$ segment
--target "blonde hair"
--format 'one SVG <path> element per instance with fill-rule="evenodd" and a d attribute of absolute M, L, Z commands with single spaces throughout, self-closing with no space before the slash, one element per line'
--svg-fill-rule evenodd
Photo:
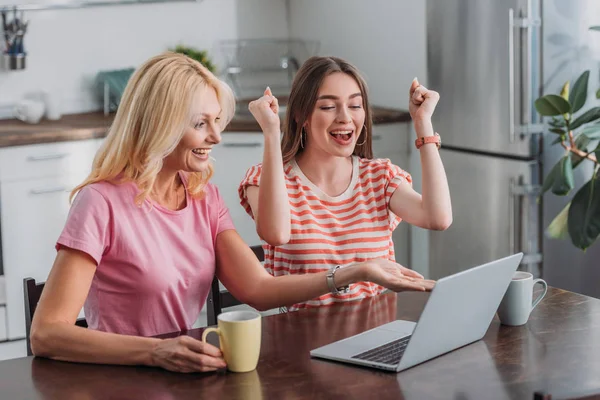
<path fill-rule="evenodd" d="M 71 201 L 78 191 L 90 184 L 102 181 L 134 181 L 140 190 L 135 199 L 136 204 L 141 205 L 151 191 L 157 176 L 163 165 L 163 159 L 175 149 L 191 120 L 191 108 L 193 96 L 197 91 L 211 88 L 215 90 L 221 107 L 219 124 L 222 130 L 232 119 L 235 107 L 235 100 L 231 89 L 200 63 L 182 54 L 167 52 L 150 59 L 137 69 L 127 84 L 114 120 L 103 144 L 95 156 L 91 172 L 87 178 L 71 192 Z M 211 165 L 206 173 L 191 173 L 188 180 L 187 188 L 190 195 L 197 198 L 202 196 L 204 187 L 214 172 Z"/>
<path fill-rule="evenodd" d="M 372 113 L 369 105 L 367 84 L 356 67 L 341 58 L 333 57 L 313 56 L 306 61 L 297 72 L 293 81 L 288 102 L 281 147 L 282 151 L 283 162 L 286 163 L 303 151 L 302 145 L 303 126 L 310 117 L 316 104 L 319 88 L 326 77 L 337 72 L 345 73 L 354 79 L 360 88 L 365 112 L 365 124 L 357 140 L 361 142 L 355 146 L 353 154 L 363 158 L 373 159 L 372 142 Z"/>

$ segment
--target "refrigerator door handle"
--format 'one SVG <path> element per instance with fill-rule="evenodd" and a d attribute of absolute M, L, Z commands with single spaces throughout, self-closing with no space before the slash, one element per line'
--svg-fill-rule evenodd
<path fill-rule="evenodd" d="M 514 29 L 515 25 L 514 20 L 514 11 L 512 7 L 508 11 L 508 98 L 509 102 L 508 106 L 509 118 L 509 142 L 512 143 L 515 141 L 515 121 L 514 80 Z"/>
<path fill-rule="evenodd" d="M 508 228 L 509 238 L 509 254 L 515 254 L 515 238 L 516 234 L 515 229 L 515 186 L 515 178 L 511 177 L 509 181 L 509 199 L 508 203 L 509 209 L 508 214 L 509 224 Z"/>
<path fill-rule="evenodd" d="M 531 0 L 527 0 L 527 18 L 515 18 L 513 7 L 508 10 L 508 64 L 509 130 L 509 142 L 514 144 L 517 132 L 522 139 L 529 135 L 543 132 L 543 124 L 532 124 L 531 118 L 532 88 L 533 71 L 532 60 L 532 50 L 533 38 L 532 29 L 541 26 L 541 22 L 539 18 L 531 18 L 533 11 Z M 525 117 L 525 121 L 519 121 L 518 130 L 515 121 L 515 87 L 514 32 L 515 28 L 525 29 L 527 34 L 527 50 L 525 53 L 525 70 L 523 73 L 523 63 L 521 60 L 521 65 L 519 70 L 522 76 L 526 75 L 526 85 L 521 83 L 520 97 L 523 104 L 523 114 Z"/>

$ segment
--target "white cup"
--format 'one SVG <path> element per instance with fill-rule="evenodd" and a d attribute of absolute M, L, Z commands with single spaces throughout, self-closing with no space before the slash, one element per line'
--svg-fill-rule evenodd
<path fill-rule="evenodd" d="M 49 120 L 59 120 L 62 116 L 60 101 L 59 96 L 55 94 L 52 94 L 48 92 L 44 92 L 42 96 L 43 100 L 45 104 L 46 112 L 46 118 Z"/>
<path fill-rule="evenodd" d="M 516 271 L 498 309 L 498 316 L 502 324 L 512 326 L 517 326 L 524 325 L 528 320 L 531 312 L 535 308 L 545 295 L 547 291 L 547 283 L 542 279 L 534 279 L 531 273 L 520 271 Z M 533 293 L 533 288 L 536 283 L 542 284 L 544 288 L 542 293 L 532 303 Z"/>
<path fill-rule="evenodd" d="M 45 106 L 44 102 L 38 100 L 30 99 L 23 99 L 16 104 L 14 110 L 14 116 L 20 120 L 28 123 L 35 124 L 39 122 L 43 116 L 45 112 Z"/>

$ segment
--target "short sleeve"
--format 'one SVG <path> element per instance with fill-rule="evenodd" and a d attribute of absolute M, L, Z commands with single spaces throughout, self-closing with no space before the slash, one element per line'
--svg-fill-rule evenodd
<path fill-rule="evenodd" d="M 218 216 L 217 225 L 216 235 L 226 230 L 235 229 L 235 227 L 229 212 L 229 210 L 224 201 L 217 187 L 215 185 L 215 192 L 217 207 Z"/>
<path fill-rule="evenodd" d="M 91 186 L 87 186 L 80 190 L 71 206 L 65 226 L 57 241 L 56 246 L 57 251 L 63 246 L 84 252 L 89 255 L 99 264 L 102 257 L 106 252 L 110 245 L 110 229 L 112 217 L 111 209 L 108 202 L 103 195 Z"/>
<path fill-rule="evenodd" d="M 399 167 L 393 164 L 389 160 L 385 160 L 386 174 L 386 188 L 385 192 L 386 196 L 386 203 L 388 207 L 392 196 L 396 189 L 402 184 L 409 184 L 412 188 L 412 178 L 410 174 Z"/>
<path fill-rule="evenodd" d="M 241 182 L 238 189 L 239 199 L 240 197 L 240 203 L 246 211 L 250 217 L 254 218 L 250 205 L 247 198 L 247 188 L 250 186 L 259 186 L 260 178 L 262 170 L 262 164 L 259 164 L 252 167 L 247 171 L 245 176 Z"/>
<path fill-rule="evenodd" d="M 386 182 L 385 193 L 386 205 L 389 211 L 390 217 L 390 226 L 393 231 L 401 221 L 401 218 L 392 213 L 389 207 L 392 196 L 396 189 L 402 184 L 409 184 L 412 188 L 412 178 L 410 174 L 391 162 L 388 158 L 384 162 L 386 170 Z"/>

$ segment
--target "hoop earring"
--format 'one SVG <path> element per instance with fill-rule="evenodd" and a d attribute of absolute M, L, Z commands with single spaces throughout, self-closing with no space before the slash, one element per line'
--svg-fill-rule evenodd
<path fill-rule="evenodd" d="M 302 148 L 304 148 L 304 145 L 303 138 L 306 134 L 303 126 L 301 129 L 300 142 L 301 149 Z"/>
<path fill-rule="evenodd" d="M 360 146 L 361 146 L 365 144 L 366 142 L 367 136 L 366 125 L 363 125 L 364 130 L 365 134 L 365 136 L 362 143 L 358 143 L 355 145 Z M 362 134 L 362 131 L 361 132 Z"/>

